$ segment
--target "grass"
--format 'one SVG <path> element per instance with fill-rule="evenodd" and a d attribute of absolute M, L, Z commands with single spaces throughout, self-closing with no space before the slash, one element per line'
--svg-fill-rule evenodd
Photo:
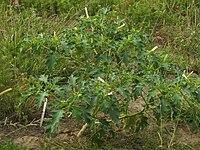
<path fill-rule="evenodd" d="M 159 46 L 158 53 L 168 53 L 181 68 L 189 72 L 193 71 L 199 75 L 200 73 L 200 16 L 200 2 L 193 0 L 173 0 L 169 1 L 165 0 L 133 0 L 129 3 L 126 3 L 122 0 L 115 1 L 109 0 L 102 1 L 100 0 L 80 1 L 75 3 L 71 2 L 67 3 L 56 1 L 52 3 L 48 0 L 42 3 L 38 0 L 24 0 L 21 6 L 12 7 L 7 5 L 7 2 L 2 3 L 0 7 L 1 14 L 0 19 L 0 44 L 1 48 L 0 53 L 0 65 L 0 78 L 0 92 L 11 87 L 14 89 L 0 97 L 1 108 L 0 109 L 0 118 L 3 119 L 8 116 L 12 119 L 21 117 L 27 115 L 28 110 L 22 108 L 23 104 L 27 100 L 19 99 L 21 91 L 26 87 L 27 78 L 32 75 L 38 76 L 46 71 L 43 66 L 45 62 L 42 58 L 44 56 L 33 56 L 27 53 L 21 56 L 18 55 L 17 48 L 19 41 L 25 38 L 33 38 L 38 36 L 38 34 L 55 35 L 59 36 L 62 30 L 70 26 L 74 26 L 76 23 L 76 18 L 84 14 L 84 7 L 87 6 L 89 10 L 89 15 L 95 14 L 98 9 L 104 6 L 109 6 L 112 10 L 117 11 L 118 16 L 125 19 L 129 27 L 135 26 L 134 27 L 149 34 L 153 38 L 150 47 L 157 45 Z M 4 145 L 0 145 L 0 149 L 8 149 L 17 148 L 12 143 L 8 142 Z M 152 143 L 151 139 L 148 143 Z"/>
<path fill-rule="evenodd" d="M 17 97 L 19 97 L 19 93 L 20 87 L 16 84 L 22 81 L 29 75 L 33 73 L 30 71 L 34 71 L 34 75 L 39 74 L 41 66 L 36 66 L 39 60 L 35 57 L 32 59 L 35 64 L 30 64 L 29 61 L 31 57 L 30 55 L 26 54 L 23 56 L 18 56 L 17 43 L 21 40 L 28 37 L 34 37 L 41 33 L 50 34 L 54 34 L 54 33 L 58 34 L 64 28 L 66 24 L 63 19 L 56 16 L 45 17 L 41 17 L 37 15 L 34 9 L 21 10 L 17 8 L 7 7 L 2 4 L 0 8 L 2 13 L 0 21 L 1 34 L 0 35 L 0 43 L 1 47 L 0 56 L 1 56 L 0 63 L 4 65 L 0 65 L 0 91 L 2 91 L 6 88 L 13 87 L 12 91 L 7 93 L 6 96 L 1 96 L 0 98 L 3 107 L 1 107 L 0 112 L 0 116 L 4 118 L 8 114 L 12 115 L 18 108 L 20 101 Z"/>
<path fill-rule="evenodd" d="M 0 144 L 0 150 L 26 150 L 26 148 L 24 147 L 18 147 L 17 145 L 13 144 L 11 140 L 6 140 L 2 143 L 4 144 Z"/>

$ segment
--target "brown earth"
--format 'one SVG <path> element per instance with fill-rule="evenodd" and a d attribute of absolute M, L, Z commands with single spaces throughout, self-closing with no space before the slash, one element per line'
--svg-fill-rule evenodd
<path fill-rule="evenodd" d="M 6 125 L 0 125 L 0 143 L 3 143 L 6 137 L 13 139 L 13 143 L 19 146 L 24 146 L 31 150 L 50 149 L 94 149 L 94 147 L 92 148 L 89 141 L 89 136 L 86 134 L 78 138 L 77 137 L 78 132 L 82 129 L 83 124 L 77 125 L 76 120 L 70 117 L 68 118 L 62 119 L 61 124 L 59 128 L 58 134 L 52 137 L 48 137 L 44 132 L 44 128 L 39 126 L 39 121 L 35 121 L 25 126 L 18 124 L 7 123 Z M 106 145 L 110 147 L 110 149 L 149 149 L 153 148 L 154 149 L 159 146 L 160 142 L 158 136 L 158 126 L 152 123 L 148 127 L 138 134 L 131 134 L 121 130 L 115 138 L 106 139 Z M 186 125 L 180 124 L 178 126 L 172 122 L 164 122 L 163 125 L 163 142 L 165 146 L 159 148 L 166 149 L 168 145 L 169 149 L 186 149 L 196 149 L 196 145 L 200 146 L 200 133 L 192 133 Z M 140 98 L 139 100 L 135 101 L 130 104 L 130 108 L 134 113 L 143 110 L 143 103 Z"/>

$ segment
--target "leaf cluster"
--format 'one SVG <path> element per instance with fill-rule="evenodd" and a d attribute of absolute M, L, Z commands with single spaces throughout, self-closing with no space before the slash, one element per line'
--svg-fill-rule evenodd
<path fill-rule="evenodd" d="M 38 77 L 34 77 L 34 82 L 29 86 L 28 95 L 35 95 L 36 105 L 40 108 L 45 97 L 48 97 L 51 101 L 48 107 L 52 112 L 50 121 L 46 128 L 51 133 L 55 133 L 62 117 L 71 114 L 77 119 L 77 123 L 83 121 L 88 124 L 91 134 L 92 140 L 98 143 L 102 142 L 103 136 L 114 135 L 122 123 L 125 130 L 133 130 L 138 132 L 148 125 L 148 121 L 149 117 L 146 113 L 152 111 L 158 125 L 161 119 L 179 119 L 192 124 L 193 129 L 197 129 L 200 122 L 200 115 L 199 111 L 200 103 L 200 79 L 191 73 L 181 71 L 172 61 L 167 54 L 163 55 L 148 49 L 148 43 L 152 41 L 146 34 L 133 28 L 128 28 L 125 21 L 117 17 L 112 17 L 114 12 L 106 8 L 102 8 L 97 15 L 89 17 L 81 17 L 76 27 L 65 29 L 60 36 L 52 35 L 45 36 L 41 35 L 32 39 L 24 40 L 20 45 L 22 52 L 26 49 L 43 56 L 46 63 L 46 68 L 45 75 Z M 143 107 L 141 111 L 134 113 L 129 109 L 129 104 L 139 99 L 143 102 Z"/>

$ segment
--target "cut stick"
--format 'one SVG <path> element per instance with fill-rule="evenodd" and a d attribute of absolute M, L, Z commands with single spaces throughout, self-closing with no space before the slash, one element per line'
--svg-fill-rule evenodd
<path fill-rule="evenodd" d="M 119 29 L 125 26 L 127 24 L 123 23 L 122 25 L 117 28 Z"/>
<path fill-rule="evenodd" d="M 43 107 L 42 115 L 41 116 L 40 127 L 42 127 L 43 122 L 46 109 L 47 102 L 47 98 L 45 98 L 45 101 Z"/>
<path fill-rule="evenodd" d="M 151 52 L 154 52 L 158 47 L 159 46 L 154 46 L 156 47 L 152 48 L 153 49 L 149 51 Z"/>
<path fill-rule="evenodd" d="M 88 11 L 87 7 L 85 7 L 85 9 L 86 17 L 89 18 Z"/>
<path fill-rule="evenodd" d="M 12 90 L 12 88 L 8 88 L 10 89 L 7 89 L 1 92 L 0 95 L 0 96 L 3 95 L 3 94 L 8 92 Z"/>
<path fill-rule="evenodd" d="M 86 129 L 88 125 L 87 123 L 84 125 L 83 126 L 79 132 L 78 131 L 77 137 L 80 137 Z"/>

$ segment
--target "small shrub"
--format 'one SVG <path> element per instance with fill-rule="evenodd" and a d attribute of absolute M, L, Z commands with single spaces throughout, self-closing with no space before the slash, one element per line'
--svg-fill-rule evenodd
<path fill-rule="evenodd" d="M 52 99 L 48 107 L 52 112 L 51 119 L 45 129 L 53 134 L 56 133 L 60 120 L 64 116 L 70 113 L 79 121 L 84 120 L 87 124 L 91 132 L 92 141 L 100 144 L 103 140 L 103 136 L 114 135 L 121 122 L 127 130 L 133 130 L 138 132 L 148 125 L 148 117 L 145 112 L 153 111 L 154 116 L 159 124 L 161 119 L 181 119 L 188 123 L 192 123 L 193 129 L 197 129 L 200 123 L 199 104 L 199 78 L 180 70 L 167 55 L 159 54 L 153 50 L 149 50 L 147 46 L 151 39 L 145 34 L 133 28 L 128 28 L 125 21 L 122 19 L 110 17 L 115 16 L 114 12 L 104 8 L 96 15 L 88 18 L 82 17 L 76 27 L 66 29 L 58 36 L 40 35 L 32 39 L 23 40 L 18 46 L 22 52 L 27 49 L 36 56 L 44 56 L 44 62 L 46 62 L 46 70 L 45 74 L 38 77 L 36 76 L 32 78 L 28 89 L 24 95 L 26 97 L 34 95 L 37 107 L 40 108 L 45 97 Z M 130 101 L 139 99 L 137 98 L 141 97 L 144 103 L 143 110 L 134 114 L 128 109 Z"/>

